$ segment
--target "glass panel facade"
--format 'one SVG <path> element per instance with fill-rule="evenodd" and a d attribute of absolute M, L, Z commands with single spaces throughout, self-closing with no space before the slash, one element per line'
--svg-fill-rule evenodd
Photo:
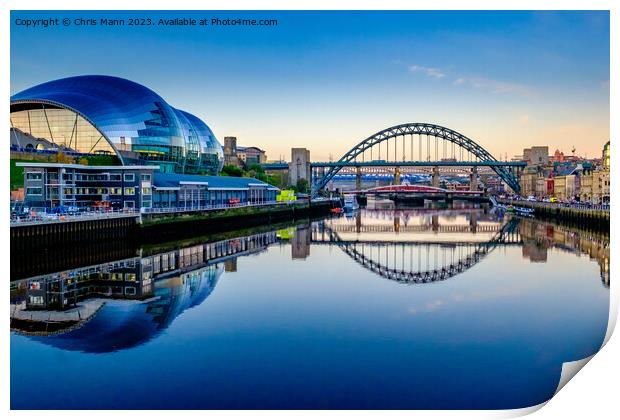
<path fill-rule="evenodd" d="M 12 112 L 10 116 L 11 127 L 15 128 L 33 137 L 23 136 L 16 136 L 18 145 L 25 149 L 35 149 L 42 150 L 57 149 L 74 152 L 92 154 L 105 154 L 114 155 L 115 151 L 101 133 L 87 121 L 72 110 L 49 107 L 41 104 L 38 108 Z"/>
<path fill-rule="evenodd" d="M 78 76 L 49 82 L 30 88 L 11 97 L 11 124 L 22 131 L 48 140 L 52 143 L 82 150 L 86 153 L 105 153 L 113 149 L 106 139 L 118 150 L 124 164 L 158 163 L 163 172 L 215 174 L 221 170 L 223 163 L 223 150 L 210 129 L 202 120 L 190 114 L 172 107 L 153 91 L 139 84 L 120 78 L 105 76 Z M 75 133 L 77 124 L 77 138 Z"/>

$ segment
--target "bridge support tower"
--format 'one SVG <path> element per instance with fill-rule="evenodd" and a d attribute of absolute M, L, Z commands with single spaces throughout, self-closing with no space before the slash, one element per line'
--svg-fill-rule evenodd
<path fill-rule="evenodd" d="M 438 166 L 434 166 L 433 168 L 432 175 L 432 184 L 430 184 L 434 187 L 439 187 L 440 181 L 439 171 L 439 167 Z"/>
<path fill-rule="evenodd" d="M 401 174 L 400 167 L 395 167 L 394 174 L 394 185 L 399 185 L 400 183 L 400 178 Z"/>
<path fill-rule="evenodd" d="M 470 177 L 470 185 L 469 189 L 472 191 L 478 191 L 478 175 L 477 168 L 478 167 L 474 166 L 471 168 Z"/>
<path fill-rule="evenodd" d="M 355 187 L 356 191 L 360 191 L 361 190 L 362 176 L 362 172 L 361 167 L 357 167 L 356 170 Z"/>

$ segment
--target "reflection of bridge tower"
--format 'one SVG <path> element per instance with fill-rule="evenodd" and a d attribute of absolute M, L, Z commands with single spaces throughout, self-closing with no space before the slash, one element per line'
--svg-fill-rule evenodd
<path fill-rule="evenodd" d="M 361 189 L 362 175 L 362 171 L 361 167 L 357 167 L 356 170 L 355 187 L 356 191 L 360 191 Z"/>
<path fill-rule="evenodd" d="M 362 220 L 361 211 L 358 211 L 356 215 L 356 232 L 359 233 L 361 232 L 362 222 Z"/>
<path fill-rule="evenodd" d="M 293 238 L 291 242 L 291 254 L 292 259 L 306 259 L 310 254 L 310 230 L 305 227 L 298 227 Z"/>
<path fill-rule="evenodd" d="M 478 214 L 476 213 L 471 213 L 470 216 L 469 223 L 471 228 L 471 232 L 476 234 L 477 228 Z"/>
<path fill-rule="evenodd" d="M 396 215 L 394 217 L 394 232 L 399 233 L 400 231 L 400 216 Z"/>
<path fill-rule="evenodd" d="M 478 167 L 474 166 L 471 168 L 470 177 L 470 188 L 469 186 L 470 191 L 477 191 L 478 189 L 478 173 L 477 168 Z"/>
<path fill-rule="evenodd" d="M 439 187 L 440 183 L 439 167 L 438 166 L 434 166 L 432 172 L 432 184 L 430 184 L 434 187 Z"/>
<path fill-rule="evenodd" d="M 431 222 L 433 232 L 438 232 L 439 228 L 439 217 L 436 213 L 434 216 L 433 214 L 431 218 L 432 224 Z"/>
<path fill-rule="evenodd" d="M 394 174 L 394 185 L 399 185 L 400 183 L 400 178 L 401 174 L 400 167 L 395 167 Z"/>

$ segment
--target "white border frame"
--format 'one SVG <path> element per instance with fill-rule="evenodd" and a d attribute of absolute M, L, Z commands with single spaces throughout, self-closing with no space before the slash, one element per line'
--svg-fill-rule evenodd
<path fill-rule="evenodd" d="M 0 52 L 5 59 L 0 69 L 2 91 L 6 99 L 2 104 L 5 116 L 9 114 L 10 81 L 8 64 L 10 59 L 10 9 L 23 10 L 199 10 L 330 10 L 351 9 L 370 10 L 393 9 L 434 10 L 611 10 L 610 74 L 617 78 L 620 73 L 617 50 L 618 30 L 620 5 L 614 0 L 592 0 L 588 1 L 568 0 L 504 0 L 500 1 L 480 0 L 461 1 L 457 0 L 414 1 L 390 0 L 377 1 L 361 0 L 349 3 L 330 0 L 301 1 L 265 0 L 259 3 L 249 0 L 226 1 L 156 0 L 144 2 L 121 0 L 92 1 L 74 0 L 5 0 L 0 5 L 1 22 Z M 589 367 L 552 399 L 547 408 L 535 414 L 540 419 L 563 418 L 582 418 L 587 416 L 599 419 L 615 418 L 620 413 L 616 388 L 620 364 L 617 359 L 620 346 L 615 338 L 594 358 Z M 361 418 L 372 418 L 376 415 L 394 418 L 416 417 L 421 418 L 487 418 L 512 417 L 531 413 L 546 404 L 527 409 L 496 411 L 357 411 L 345 413 Z M 193 418 L 201 418 L 206 415 L 227 418 L 250 415 L 268 419 L 287 419 L 293 416 L 304 419 L 318 415 L 337 419 L 346 414 L 335 411 L 322 412 L 304 411 L 216 411 L 206 414 L 199 411 L 186 411 L 181 415 Z M 3 369 L 0 402 L 5 409 L 9 410 L 9 317 L 0 317 L 4 330 L 2 352 Z M 16 418 L 28 418 L 33 415 L 44 415 L 52 419 L 80 417 L 87 415 L 94 419 L 107 417 L 111 414 L 104 411 L 83 411 L 34 413 L 27 411 L 9 413 Z M 612 268 L 611 288 L 610 322 L 605 341 L 608 341 L 615 326 L 617 315 L 619 288 Z M 137 414 L 157 418 L 167 418 L 169 414 L 165 411 L 153 412 L 117 411 L 114 416 L 133 417 Z M 610 116 L 619 115 L 617 85 L 610 80 Z M 8 165 L 4 166 L 5 181 L 1 184 L 3 196 L 8 197 Z M 611 117 L 611 137 L 618 138 L 618 121 Z M 612 173 L 612 198 L 618 194 L 617 177 Z M 8 206 L 0 206 L 0 218 L 9 219 Z M 3 236 L 4 250 L 9 250 L 9 231 Z M 611 237 L 611 253 L 613 261 L 618 252 Z M 3 268 L 8 272 L 9 254 L 5 251 Z M 8 162 L 8 149 L 0 148 L 4 162 Z M 8 290 L 4 289 L 4 306 L 9 299 Z M 9 123 L 7 118 L 1 120 L 6 126 L 3 130 L 8 131 Z M 616 159 L 612 158 L 614 169 Z"/>

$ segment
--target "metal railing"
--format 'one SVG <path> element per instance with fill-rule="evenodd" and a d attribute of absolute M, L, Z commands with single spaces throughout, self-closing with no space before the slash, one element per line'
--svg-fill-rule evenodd
<path fill-rule="evenodd" d="M 69 222 L 93 220 L 127 217 L 140 217 L 141 215 L 156 214 L 164 214 L 194 212 L 221 210 L 250 207 L 257 207 L 271 205 L 275 205 L 288 206 L 303 203 L 308 203 L 309 199 L 299 199 L 294 201 L 263 201 L 251 203 L 227 203 L 203 205 L 190 205 L 181 207 L 141 208 L 133 208 L 102 210 L 94 211 L 90 210 L 86 211 L 55 213 L 47 213 L 44 211 L 32 211 L 22 216 L 11 216 L 10 226 Z M 333 199 L 315 200 L 318 201 L 327 201 Z"/>
<path fill-rule="evenodd" d="M 37 224 L 57 223 L 83 221 L 120 218 L 129 217 L 139 217 L 140 213 L 139 209 L 126 208 L 125 209 L 98 211 L 87 211 L 71 213 L 55 213 L 33 212 L 23 216 L 17 216 L 11 217 L 10 226 L 15 226 Z"/>
<path fill-rule="evenodd" d="M 266 201 L 254 203 L 243 203 L 223 204 L 192 206 L 176 207 L 146 208 L 142 209 L 142 214 L 176 213 L 187 212 L 210 211 L 214 210 L 229 209 L 247 207 L 255 207 L 267 205 L 280 205 L 293 204 L 299 202 L 297 201 L 282 202 L 274 201 Z"/>
<path fill-rule="evenodd" d="M 151 208 L 145 208 L 139 209 L 135 208 L 115 209 L 96 211 L 86 211 L 63 213 L 48 213 L 40 211 L 38 212 L 32 211 L 23 216 L 12 216 L 10 225 L 13 226 L 83 221 L 105 219 L 128 217 L 138 217 L 142 215 L 208 211 L 221 210 L 246 207 L 256 207 L 268 205 L 290 205 L 306 201 L 304 200 L 298 200 L 296 201 L 281 202 L 275 201 L 267 201 L 252 203 L 239 203 L 195 206 Z"/>
<path fill-rule="evenodd" d="M 582 210 L 591 210 L 610 211 L 610 204 L 597 204 L 599 205 L 578 203 L 545 202 L 524 200 L 504 199 L 499 201 L 509 202 L 512 204 L 520 204 L 520 205 L 556 208 L 570 208 Z"/>

